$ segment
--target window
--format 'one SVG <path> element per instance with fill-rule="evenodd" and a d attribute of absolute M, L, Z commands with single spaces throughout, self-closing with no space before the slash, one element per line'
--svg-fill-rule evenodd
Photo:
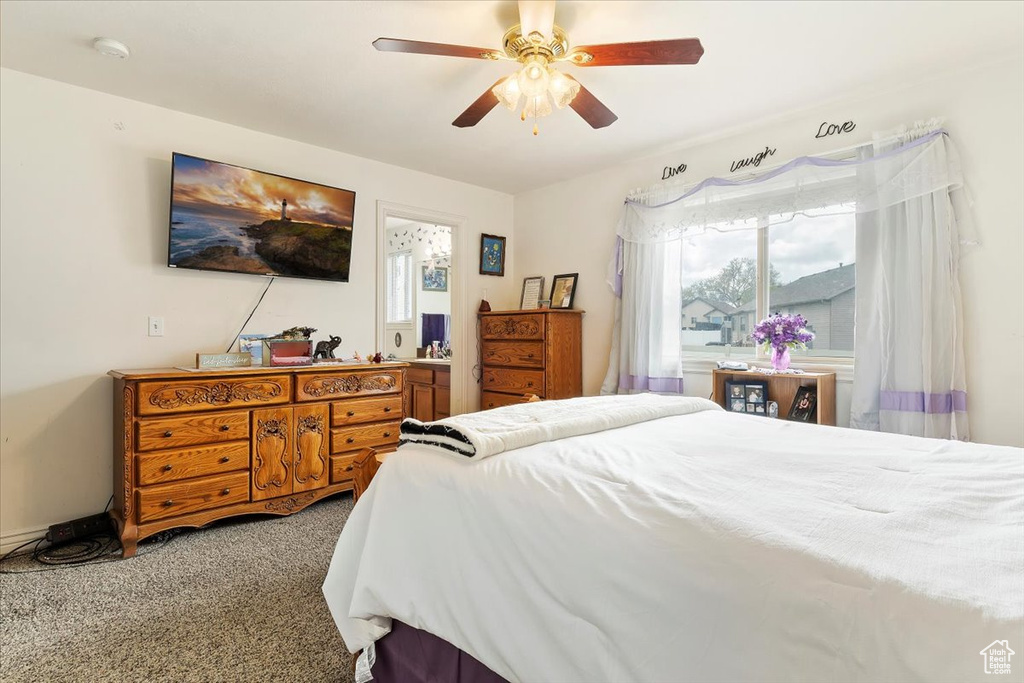
<path fill-rule="evenodd" d="M 387 257 L 387 268 L 386 272 L 388 293 L 387 302 L 387 323 L 403 323 L 412 324 L 412 284 L 411 251 L 404 251 L 391 254 Z"/>
<path fill-rule="evenodd" d="M 749 338 L 749 333 L 759 320 L 773 313 L 799 314 L 805 317 L 816 337 L 806 351 L 797 351 L 794 355 L 837 357 L 852 357 L 854 348 L 855 250 L 855 215 L 852 209 L 836 206 L 797 215 L 789 220 L 781 216 L 766 216 L 748 221 L 746 225 L 723 226 L 683 238 L 681 268 L 682 300 L 686 302 L 700 298 L 721 309 L 727 316 L 709 315 L 710 324 L 694 325 L 680 334 L 683 353 L 698 351 L 721 351 L 707 348 L 729 343 L 731 355 L 760 355 Z M 767 292 L 766 302 L 757 300 L 759 292 Z"/>

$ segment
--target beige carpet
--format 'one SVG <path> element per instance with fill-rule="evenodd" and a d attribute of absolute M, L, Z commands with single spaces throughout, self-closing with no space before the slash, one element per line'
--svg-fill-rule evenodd
<path fill-rule="evenodd" d="M 36 574 L 0 574 L 0 681 L 134 682 L 299 681 L 352 681 L 350 659 L 323 600 L 321 587 L 336 540 L 352 508 L 351 494 L 342 494 L 289 517 L 250 517 L 180 534 L 161 547 L 141 545 L 137 558 L 90 566 L 70 567 Z"/>

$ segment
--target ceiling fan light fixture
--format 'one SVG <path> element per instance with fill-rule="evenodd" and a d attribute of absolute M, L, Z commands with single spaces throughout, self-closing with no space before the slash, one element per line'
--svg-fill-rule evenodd
<path fill-rule="evenodd" d="M 547 59 L 540 55 L 534 55 L 527 59 L 518 74 L 519 88 L 523 94 L 530 98 L 546 93 L 548 89 L 550 76 L 548 72 Z"/>
<path fill-rule="evenodd" d="M 527 98 L 523 113 L 523 118 L 538 118 L 550 115 L 553 111 L 550 100 L 546 93 L 536 96 Z"/>
<path fill-rule="evenodd" d="M 511 110 L 517 109 L 522 93 L 519 87 L 518 72 L 503 80 L 501 83 L 493 88 L 492 92 L 501 104 Z"/>
<path fill-rule="evenodd" d="M 573 79 L 568 78 L 565 74 L 550 67 L 549 72 L 549 91 L 556 106 L 561 109 L 569 105 L 580 91 L 580 84 Z"/>

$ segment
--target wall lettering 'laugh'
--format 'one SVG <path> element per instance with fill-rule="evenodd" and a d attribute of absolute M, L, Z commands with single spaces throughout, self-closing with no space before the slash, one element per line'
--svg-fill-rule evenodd
<path fill-rule="evenodd" d="M 730 167 L 730 171 L 733 172 L 749 166 L 758 167 L 763 160 L 769 156 L 774 155 L 777 150 L 766 146 L 765 149 L 754 156 L 739 160 L 733 162 Z"/>

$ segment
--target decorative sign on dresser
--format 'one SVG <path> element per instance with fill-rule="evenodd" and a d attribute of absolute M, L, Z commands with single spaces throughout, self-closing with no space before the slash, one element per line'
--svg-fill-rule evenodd
<path fill-rule="evenodd" d="M 326 496 L 353 488 L 353 462 L 364 448 L 385 452 L 396 449 L 403 410 L 406 363 L 386 363 L 337 367 L 254 368 L 192 372 L 170 369 L 110 371 L 114 381 L 114 502 L 111 514 L 117 525 L 126 558 L 135 555 L 137 541 L 169 528 L 201 526 L 218 519 L 248 513 L 291 514 Z"/>
<path fill-rule="evenodd" d="M 482 381 L 481 410 L 528 401 L 531 394 L 544 399 L 558 399 L 582 396 L 582 311 L 549 309 L 523 311 L 494 311 L 479 313 L 482 348 Z"/>

